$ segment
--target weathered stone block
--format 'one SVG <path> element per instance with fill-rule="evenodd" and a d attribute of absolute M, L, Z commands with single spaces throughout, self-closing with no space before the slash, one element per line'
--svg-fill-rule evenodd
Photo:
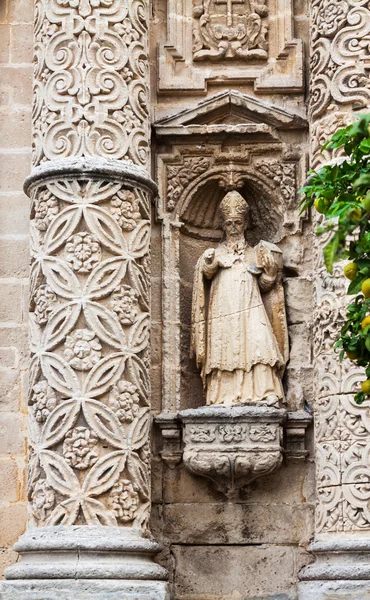
<path fill-rule="evenodd" d="M 0 454 L 19 454 L 23 455 L 25 451 L 25 434 L 23 420 L 21 415 L 15 415 L 11 413 L 0 413 Z"/>
<path fill-rule="evenodd" d="M 0 64 L 4 63 L 8 63 L 9 59 L 10 47 L 10 33 L 9 26 L 5 24 L 1 24 L 0 27 Z"/>
<path fill-rule="evenodd" d="M 0 70 L 0 95 L 1 105 L 24 105 L 29 107 L 32 96 L 32 67 L 3 66 Z M 22 163 L 27 162 L 28 161 L 20 160 L 18 156 L 19 167 L 22 171 L 23 175 Z M 2 156 L 0 164 L 6 161 L 6 158 Z M 22 185 L 15 189 L 19 191 L 22 187 Z M 29 172 L 29 164 L 28 167 L 27 175 Z M 1 182 L 4 186 L 4 181 Z M 20 4 L 14 3 L 18 6 Z"/>
<path fill-rule="evenodd" d="M 10 60 L 11 64 L 24 63 L 32 63 L 33 55 L 33 23 L 23 23 L 18 25 L 12 25 L 11 32 Z"/>
<path fill-rule="evenodd" d="M 287 278 L 284 283 L 287 315 L 287 320 L 289 324 L 310 323 L 312 319 L 313 301 L 313 286 L 312 281 L 304 278 Z"/>
<path fill-rule="evenodd" d="M 311 339 L 311 334 L 310 329 L 304 322 L 299 324 L 289 326 L 290 352 L 290 357 L 289 366 L 292 368 L 299 368 L 303 366 L 309 366 L 312 360 Z"/>
<path fill-rule="evenodd" d="M 17 368 L 18 362 L 18 353 L 16 348 L 12 347 L 0 347 L 0 364 L 1 368 L 8 368 L 13 369 Z"/>
<path fill-rule="evenodd" d="M 22 106 L 18 106 L 13 108 L 11 112 L 4 108 L 0 111 L 0 124 L 1 132 L 0 147 L 6 149 L 25 148 L 29 147 L 31 140 L 30 130 L 31 128 L 31 112 L 30 107 Z M 23 206 L 26 210 L 27 217 L 28 216 L 27 209 L 28 202 L 23 195 Z M 11 205 L 10 213 L 9 217 L 14 218 L 14 214 L 12 209 L 13 205 Z M 7 233 L 13 233 L 13 229 L 9 229 Z M 22 190 L 19 187 L 19 192 Z M 16 209 L 16 204 L 14 208 Z"/>
<path fill-rule="evenodd" d="M 295 579 L 295 560 L 296 550 L 291 546 L 235 546 L 231 547 L 202 545 L 197 547 L 179 546 L 173 546 L 173 552 L 176 566 L 174 575 L 175 597 L 179 600 L 250 600 L 296 600 Z"/>
<path fill-rule="evenodd" d="M 5 280 L 0 280 L 1 291 L 0 298 L 0 321 L 6 321 L 21 322 L 22 318 L 22 287 L 21 282 Z"/>
<path fill-rule="evenodd" d="M 2 458 L 0 461 L 0 479 L 1 483 L 0 492 L 0 502 L 16 502 L 19 498 L 18 466 L 14 458 Z M 0 531 L 0 545 L 2 542 L 2 534 Z"/>
<path fill-rule="evenodd" d="M 313 534 L 313 520 L 314 506 L 307 504 L 284 504 L 279 502 L 266 504 L 226 503 L 179 504 L 166 505 L 163 510 L 163 522 L 165 536 L 174 544 L 220 544 L 274 544 L 307 543 Z"/>
<path fill-rule="evenodd" d="M 21 392 L 21 382 L 20 373 L 15 370 L 6 369 L 2 369 L 0 373 L 0 412 L 16 411 L 20 408 Z"/>
<path fill-rule="evenodd" d="M 1 543 L 4 548 L 13 546 L 18 539 L 24 532 L 26 527 L 27 513 L 26 503 L 17 503 L 6 505 L 0 508 L 0 521 Z"/>
<path fill-rule="evenodd" d="M 0 234 L 28 234 L 29 226 L 29 202 L 24 194 L 20 193 L 13 193 L 9 194 L 2 192 L 4 193 L 0 193 Z M 2 112 L 0 114 L 0 122 L 1 120 Z M 2 126 L 1 129 L 3 131 Z"/>
<path fill-rule="evenodd" d="M 28 273 L 29 253 L 29 248 L 28 237 L 24 236 L 17 236 L 17 238 L 6 238 L 2 237 L 0 240 L 0 277 L 26 277 Z"/>

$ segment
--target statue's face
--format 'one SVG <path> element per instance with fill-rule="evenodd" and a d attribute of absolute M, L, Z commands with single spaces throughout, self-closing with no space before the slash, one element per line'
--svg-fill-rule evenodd
<path fill-rule="evenodd" d="M 244 235 L 245 224 L 245 220 L 239 216 L 230 217 L 225 220 L 223 225 L 227 239 L 235 239 L 239 238 Z"/>

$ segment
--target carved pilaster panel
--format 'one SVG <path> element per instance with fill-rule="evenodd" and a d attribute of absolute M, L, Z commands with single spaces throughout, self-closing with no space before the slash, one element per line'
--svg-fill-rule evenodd
<path fill-rule="evenodd" d="M 29 392 L 30 448 L 28 486 L 31 524 L 36 526 L 86 524 L 146 528 L 150 509 L 150 462 L 149 433 L 150 421 L 149 344 L 150 314 L 150 196 L 147 188 L 101 178 L 93 179 L 81 176 L 48 179 L 32 185 L 31 256 L 31 359 Z"/>
<path fill-rule="evenodd" d="M 35 60 L 33 138 L 34 164 L 55 159 L 84 156 L 121 159 L 143 166 L 148 166 L 150 134 L 148 119 L 149 96 L 148 91 L 148 3 L 144 0 L 83 0 L 77 1 L 37 0 L 35 26 Z"/>
<path fill-rule="evenodd" d="M 313 166 L 326 162 L 337 155 L 336 151 L 326 151 L 320 155 L 320 148 L 333 134 L 337 129 L 346 126 L 352 119 L 353 111 L 367 110 L 370 100 L 369 78 L 370 64 L 369 46 L 368 42 L 370 31 L 370 11 L 367 3 L 350 0 L 332 1 L 316 0 L 312 3 L 311 18 L 311 83 L 310 106 L 312 128 L 311 147 Z"/>

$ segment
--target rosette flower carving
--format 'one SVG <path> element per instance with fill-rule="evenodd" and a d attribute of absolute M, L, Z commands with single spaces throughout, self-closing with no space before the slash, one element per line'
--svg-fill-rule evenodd
<path fill-rule="evenodd" d="M 91 330 L 87 329 L 77 329 L 66 337 L 64 353 L 65 358 L 74 369 L 84 371 L 91 369 L 99 360 L 101 357 L 101 352 L 102 348 L 99 340 Z"/>
<path fill-rule="evenodd" d="M 100 262 L 101 256 L 101 251 L 99 243 L 94 236 L 87 232 L 79 232 L 68 239 L 66 246 L 66 260 L 71 263 L 73 269 L 79 273 L 85 273 L 89 272 Z"/>
<path fill-rule="evenodd" d="M 117 519 L 124 523 L 127 523 L 134 520 L 139 506 L 139 495 L 134 489 L 132 483 L 128 480 L 120 480 L 112 488 L 109 498 L 109 503 Z"/>
<path fill-rule="evenodd" d="M 57 402 L 57 398 L 55 393 L 52 387 L 48 385 L 47 380 L 41 380 L 33 386 L 32 391 L 31 401 L 33 406 L 33 410 L 36 421 L 40 423 L 45 421 L 49 415 L 56 406 Z"/>
<path fill-rule="evenodd" d="M 76 469 L 83 470 L 88 468 L 95 464 L 98 459 L 98 455 L 95 449 L 98 442 L 98 437 L 93 431 L 85 427 L 75 427 L 67 433 L 63 446 L 63 455 L 70 466 Z"/>
<path fill-rule="evenodd" d="M 138 416 L 139 408 L 139 397 L 136 386 L 129 382 L 121 379 L 112 389 L 110 393 L 109 400 L 110 406 L 121 422 L 126 422 L 130 423 Z"/>
<path fill-rule="evenodd" d="M 321 35 L 327 36 L 331 36 L 335 34 L 346 19 L 348 11 L 348 4 L 344 1 L 329 0 L 331 2 L 323 3 L 321 4 L 317 14 L 316 20 L 318 31 Z"/>
<path fill-rule="evenodd" d="M 53 196 L 49 190 L 45 189 L 45 190 L 40 191 L 39 195 L 35 198 L 35 215 L 34 219 L 36 228 L 40 231 L 46 231 L 52 220 L 57 215 L 59 211 L 59 207 L 57 199 Z"/>
<path fill-rule="evenodd" d="M 121 190 L 111 199 L 111 213 L 122 228 L 127 231 L 131 231 L 135 229 L 141 219 L 138 201 L 134 193 L 129 190 Z"/>
<path fill-rule="evenodd" d="M 111 305 L 113 310 L 117 315 L 122 325 L 132 325 L 136 319 L 139 311 L 138 296 L 134 289 L 127 285 L 122 285 L 112 296 Z"/>
<path fill-rule="evenodd" d="M 54 507 L 55 501 L 55 494 L 53 490 L 49 485 L 45 479 L 39 479 L 35 484 L 32 494 L 31 499 L 31 510 L 34 517 L 39 521 L 45 521 L 47 517 L 47 513 Z"/>
<path fill-rule="evenodd" d="M 125 43 L 129 46 L 133 42 L 139 40 L 140 34 L 134 28 L 132 23 L 129 18 L 125 18 L 122 23 L 118 23 L 114 25 L 113 29 L 121 36 Z"/>
<path fill-rule="evenodd" d="M 140 128 L 141 124 L 140 119 L 136 116 L 134 112 L 130 106 L 126 105 L 123 109 L 119 111 L 115 111 L 113 114 L 114 119 L 118 121 L 120 124 L 124 125 L 126 130 L 128 131 L 132 130 L 136 128 Z"/>
<path fill-rule="evenodd" d="M 56 295 L 48 285 L 41 285 L 36 291 L 34 298 L 35 306 L 34 314 L 36 322 L 40 325 L 46 324 L 48 320 L 49 316 L 52 312 L 57 301 Z"/>

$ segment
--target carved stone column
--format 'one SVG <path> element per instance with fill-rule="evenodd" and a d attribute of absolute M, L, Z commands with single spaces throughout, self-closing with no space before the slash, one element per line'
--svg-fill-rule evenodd
<path fill-rule="evenodd" d="M 328 274 L 322 262 L 322 249 L 327 240 L 318 238 L 315 256 L 314 271 L 316 275 L 316 307 L 314 335 L 316 388 L 315 423 L 317 499 L 315 538 L 311 546 L 315 562 L 301 571 L 300 600 L 324 600 L 334 598 L 363 600 L 370 598 L 370 514 L 369 509 L 370 451 L 369 438 L 370 434 L 369 401 L 358 407 L 353 400 L 354 388 L 363 377 L 363 370 L 354 368 L 350 361 L 346 360 L 340 365 L 333 346 L 344 318 L 349 298 L 346 294 L 347 282 L 342 275 L 342 265 L 336 265 L 332 277 Z M 311 165 L 317 167 L 330 160 L 335 160 L 337 154 L 326 151 L 321 155 L 320 148 L 336 130 L 351 122 L 355 114 L 362 110 L 368 112 L 370 100 L 369 75 L 369 53 L 361 41 L 370 32 L 370 12 L 366 3 L 349 0 L 334 4 L 325 0 L 315 0 L 312 5 L 311 92 L 311 137 Z"/>
<path fill-rule="evenodd" d="M 31 251 L 30 332 L 31 354 L 29 396 L 29 467 L 28 478 L 29 528 L 16 545 L 22 560 L 8 569 L 1 590 L 1 598 L 96 598 L 161 600 L 166 597 L 166 572 L 152 560 L 160 547 L 151 539 L 148 524 L 151 503 L 150 484 L 150 203 L 155 187 L 149 176 L 148 55 L 148 6 L 146 0 L 39 0 L 36 4 L 35 35 L 35 85 L 33 130 L 34 170 L 24 186 L 31 199 Z"/>

